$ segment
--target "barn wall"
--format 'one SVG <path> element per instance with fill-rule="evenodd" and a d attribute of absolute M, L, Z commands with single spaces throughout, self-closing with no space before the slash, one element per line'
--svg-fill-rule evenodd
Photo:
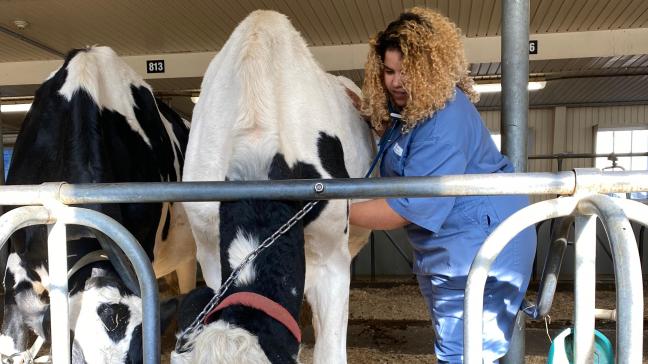
<path fill-rule="evenodd" d="M 631 106 L 583 107 L 560 107 L 529 110 L 529 155 L 541 155 L 561 153 L 594 153 L 594 142 L 595 128 L 648 126 L 648 105 Z M 380 275 L 407 275 L 410 271 L 407 265 L 383 233 L 376 233 L 374 247 L 375 258 L 375 274 Z M 556 160 L 530 160 L 528 164 L 528 172 L 558 172 L 558 164 Z M 369 275 L 371 271 L 369 243 L 356 259 L 355 270 L 356 275 Z M 611 277 L 612 273 L 611 261 L 599 245 L 597 256 L 597 271 L 600 278 Z M 544 223 L 539 230 L 539 241 L 537 271 L 541 270 L 548 242 L 549 224 Z M 480 111 L 481 116 L 488 129 L 493 133 L 500 133 L 500 111 Z M 563 160 L 562 170 L 593 166 L 592 159 Z M 573 280 L 573 257 L 569 248 L 560 279 Z M 411 249 L 405 235 L 400 230 L 392 233 L 397 244 L 404 250 L 406 255 L 411 256 Z M 553 196 L 532 196 L 531 201 L 536 202 Z M 608 242 L 602 231 L 599 235 L 603 243 Z M 642 243 L 645 251 L 648 251 L 647 237 Z M 644 263 L 644 271 L 648 273 L 648 264 Z M 638 238 L 638 229 L 635 230 Z"/>
<path fill-rule="evenodd" d="M 582 107 L 573 108 L 561 107 L 542 109 L 530 109 L 529 114 L 529 155 L 565 153 L 594 153 L 594 145 L 595 126 L 602 128 L 648 126 L 648 105 L 628 106 Z M 480 113 L 488 129 L 493 133 L 500 133 L 500 111 L 481 111 Z M 558 167 L 556 161 L 531 160 L 528 164 L 528 172 L 556 172 Z M 566 160 L 562 163 L 562 170 L 569 170 L 573 168 L 592 167 L 594 163 L 590 158 Z"/>

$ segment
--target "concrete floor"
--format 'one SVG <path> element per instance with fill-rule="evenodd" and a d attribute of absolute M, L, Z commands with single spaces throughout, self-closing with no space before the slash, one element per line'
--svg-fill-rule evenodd
<path fill-rule="evenodd" d="M 350 300 L 350 316 L 347 340 L 348 363 L 436 363 L 433 346 L 434 333 L 430 323 L 425 305 L 415 284 L 411 280 L 403 282 L 380 282 L 355 284 L 351 291 Z M 555 337 L 564 329 L 570 326 L 574 307 L 572 290 L 563 288 L 556 294 L 550 315 L 553 319 L 546 326 L 544 321 L 535 321 L 527 319 L 525 355 L 525 363 L 546 363 L 549 350 L 551 344 L 550 339 Z M 314 340 L 312 328 L 307 324 L 304 330 L 304 338 L 301 359 L 303 363 L 311 363 Z M 615 308 L 615 293 L 609 290 L 597 292 L 597 300 L 596 304 L 598 308 Z M 597 329 L 607 336 L 615 346 L 615 322 L 597 321 Z M 644 331 L 643 340 L 643 363 L 648 364 L 648 331 Z M 535 297 L 535 293 L 531 291 L 526 297 L 531 300 Z M 644 328 L 648 330 L 648 325 L 644 324 Z"/>
<path fill-rule="evenodd" d="M 348 363 L 436 363 L 433 347 L 434 332 L 427 322 L 409 322 L 405 324 L 393 324 L 387 325 L 383 322 L 350 322 L 347 339 Z M 532 328 L 526 328 L 526 363 L 546 363 L 550 345 L 550 341 L 544 328 Z M 301 356 L 303 363 L 311 363 L 313 342 L 312 328 L 307 328 L 304 332 L 305 336 Z M 648 336 L 646 331 L 644 337 L 644 356 L 643 363 L 648 363 Z M 601 330 L 614 344 L 615 330 L 603 329 Z M 563 329 L 549 328 L 549 335 L 554 338 Z"/>

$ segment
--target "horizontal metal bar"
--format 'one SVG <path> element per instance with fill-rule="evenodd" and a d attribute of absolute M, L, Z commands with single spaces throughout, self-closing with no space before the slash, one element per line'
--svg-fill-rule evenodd
<path fill-rule="evenodd" d="M 553 194 L 567 195 L 575 192 L 576 182 L 574 171 L 553 173 L 510 173 L 459 175 L 436 177 L 409 177 L 358 179 L 343 179 L 201 182 L 138 183 L 88 184 L 47 183 L 40 185 L 0 186 L 0 205 L 31 205 L 54 199 L 66 204 L 112 203 L 175 201 L 227 201 L 245 199 L 319 200 L 332 199 L 396 197 L 417 197 L 518 194 L 530 195 Z M 648 191 L 648 172 L 593 172 L 594 178 L 585 179 L 590 186 L 582 186 L 593 192 L 606 193 L 618 192 L 622 193 Z"/>
<path fill-rule="evenodd" d="M 47 199 L 55 199 L 67 204 L 179 201 L 196 201 L 252 199 L 283 199 L 287 200 L 395 197 L 416 197 L 464 195 L 533 194 L 571 194 L 575 187 L 575 178 L 572 172 L 558 173 L 495 174 L 487 175 L 467 175 L 436 177 L 414 177 L 359 179 L 286 180 L 262 181 L 206 182 L 158 183 L 87 184 L 45 184 L 37 186 L 0 186 L 0 205 L 19 205 L 38 204 Z M 645 188 L 648 191 L 648 173 L 644 174 Z"/>
<path fill-rule="evenodd" d="M 595 318 L 601 320 L 617 321 L 617 313 L 616 309 L 608 310 L 610 309 L 595 309 Z"/>
<path fill-rule="evenodd" d="M 648 152 L 643 153 L 609 153 L 605 154 L 585 153 L 565 153 L 542 155 L 532 155 L 528 156 L 528 159 L 575 159 L 582 158 L 613 157 L 631 157 L 648 156 Z"/>

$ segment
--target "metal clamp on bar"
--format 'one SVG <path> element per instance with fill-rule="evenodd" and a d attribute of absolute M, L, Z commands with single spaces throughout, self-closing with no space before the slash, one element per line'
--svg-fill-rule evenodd
<path fill-rule="evenodd" d="M 61 201 L 61 194 L 60 194 L 62 186 L 68 184 L 65 182 L 46 182 L 38 185 L 38 196 L 43 205 L 47 207 L 51 210 L 55 210 L 61 206 L 65 206 Z"/>
<path fill-rule="evenodd" d="M 599 192 L 601 188 L 601 171 L 596 168 L 574 168 L 573 171 L 575 175 L 575 186 L 574 190 L 573 195 L 589 195 L 594 194 Z"/>

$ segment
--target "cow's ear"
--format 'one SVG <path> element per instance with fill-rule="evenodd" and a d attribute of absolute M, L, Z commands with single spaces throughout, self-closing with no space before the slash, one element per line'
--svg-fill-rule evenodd
<path fill-rule="evenodd" d="M 163 334 L 176 317 L 179 305 L 179 299 L 174 297 L 162 301 L 160 304 L 160 321 L 161 333 Z"/>

